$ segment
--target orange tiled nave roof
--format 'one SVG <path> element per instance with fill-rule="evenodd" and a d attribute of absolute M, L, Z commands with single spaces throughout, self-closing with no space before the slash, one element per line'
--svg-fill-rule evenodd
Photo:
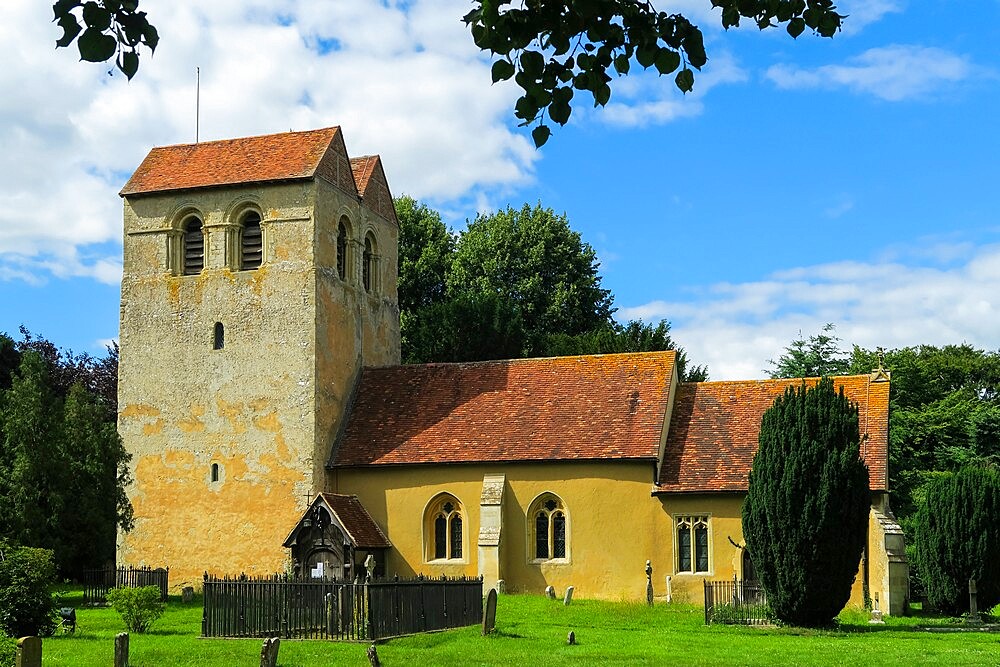
<path fill-rule="evenodd" d="M 675 352 L 660 352 L 445 364 L 410 365 L 363 370 L 345 430 L 331 457 L 330 466 L 593 459 L 656 459 L 674 370 Z"/>

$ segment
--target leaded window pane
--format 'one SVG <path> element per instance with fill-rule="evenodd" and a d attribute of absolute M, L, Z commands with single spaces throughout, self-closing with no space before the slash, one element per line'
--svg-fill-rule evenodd
<path fill-rule="evenodd" d="M 435 558 L 440 559 L 447 557 L 447 523 L 444 516 L 440 515 L 435 519 Z"/>
<path fill-rule="evenodd" d="M 536 517 L 536 525 L 535 529 L 536 537 L 536 558 L 541 559 L 549 559 L 548 529 L 549 519 L 547 512 L 539 512 Z"/>
<path fill-rule="evenodd" d="M 709 571 L 709 558 L 708 535 L 707 525 L 700 523 L 695 527 L 695 544 L 697 572 L 705 572 Z"/>
<path fill-rule="evenodd" d="M 338 275 L 341 280 L 345 280 L 346 274 L 347 233 L 345 225 L 340 223 L 338 232 L 337 245 L 337 259 L 336 257 Z"/>
<path fill-rule="evenodd" d="M 681 523 L 678 529 L 678 572 L 688 572 L 692 571 L 691 548 L 691 530 L 690 525 L 686 523 Z"/>
<path fill-rule="evenodd" d="M 462 536 L 462 520 L 461 516 L 456 514 L 451 518 L 451 545 L 450 558 L 461 558 L 463 541 Z"/>
<path fill-rule="evenodd" d="M 552 516 L 553 530 L 553 558 L 566 558 L 566 552 L 565 516 L 560 511 Z"/>

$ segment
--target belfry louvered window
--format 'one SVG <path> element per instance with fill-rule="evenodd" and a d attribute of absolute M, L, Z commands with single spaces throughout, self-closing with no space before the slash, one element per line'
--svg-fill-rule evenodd
<path fill-rule="evenodd" d="M 241 234 L 241 255 L 240 268 L 245 271 L 261 267 L 263 254 L 261 220 L 260 215 L 254 211 L 250 211 L 243 218 Z"/>
<path fill-rule="evenodd" d="M 183 275 L 193 275 L 201 272 L 204 267 L 204 237 L 202 221 L 196 217 L 191 217 L 184 223 L 183 240 Z"/>

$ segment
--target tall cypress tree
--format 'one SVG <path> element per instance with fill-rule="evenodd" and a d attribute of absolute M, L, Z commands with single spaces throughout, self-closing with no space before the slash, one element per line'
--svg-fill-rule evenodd
<path fill-rule="evenodd" d="M 784 622 L 805 627 L 829 624 L 847 603 L 865 542 L 870 501 L 868 469 L 860 457 L 859 444 L 858 408 L 840 392 L 836 392 L 831 378 L 823 378 L 815 387 L 790 386 L 763 415 L 759 438 L 759 448 L 752 463 L 747 497 L 743 507 L 743 533 L 774 615 Z"/>
<path fill-rule="evenodd" d="M 943 611 L 958 614 L 969 610 L 968 580 L 973 579 L 977 581 L 977 601 L 979 609 L 989 609 L 1000 601 L 1000 525 L 996 522 L 1000 512 L 1000 474 L 993 467 L 967 466 L 954 473 L 944 473 L 931 484 L 917 512 L 915 534 L 916 562 L 930 604 Z"/>

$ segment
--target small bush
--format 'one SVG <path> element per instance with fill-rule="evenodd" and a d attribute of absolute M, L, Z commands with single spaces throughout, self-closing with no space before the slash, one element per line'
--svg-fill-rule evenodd
<path fill-rule="evenodd" d="M 0 667 L 14 667 L 16 658 L 16 640 L 2 635 L 0 635 Z"/>
<path fill-rule="evenodd" d="M 52 594 L 56 571 L 52 551 L 44 549 L 12 546 L 0 539 L 0 630 L 4 634 L 14 637 L 51 635 L 56 626 L 56 613 L 57 601 Z"/>
<path fill-rule="evenodd" d="M 165 606 L 160 599 L 160 589 L 156 586 L 146 586 L 137 588 L 116 588 L 109 591 L 106 597 L 108 602 L 120 616 L 129 632 L 144 633 L 163 614 Z"/>

